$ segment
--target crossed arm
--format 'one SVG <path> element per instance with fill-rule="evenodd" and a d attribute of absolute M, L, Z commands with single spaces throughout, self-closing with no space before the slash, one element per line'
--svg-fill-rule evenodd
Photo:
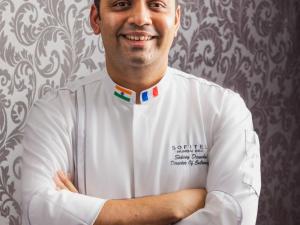
<path fill-rule="evenodd" d="M 94 225 L 112 225 L 116 224 L 121 225 L 125 224 L 136 225 L 145 224 L 149 225 L 153 224 L 158 225 L 165 225 L 175 223 L 190 215 L 199 209 L 204 207 L 206 195 L 206 189 L 187 189 L 171 193 L 154 196 L 150 196 L 133 199 L 115 200 L 108 200 L 104 205 L 101 211 L 95 220 Z M 60 170 L 54 178 L 54 180 L 58 189 L 62 189 L 73 192 L 78 192 L 68 176 L 61 171 Z"/>

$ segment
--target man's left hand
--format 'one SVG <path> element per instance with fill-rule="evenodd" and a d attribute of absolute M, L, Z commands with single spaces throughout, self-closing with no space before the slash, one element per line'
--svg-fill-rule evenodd
<path fill-rule="evenodd" d="M 71 181 L 71 177 L 63 172 L 64 171 L 58 171 L 54 177 L 53 179 L 54 179 L 57 189 L 60 190 L 64 189 L 75 193 L 78 193 L 78 191 Z"/>

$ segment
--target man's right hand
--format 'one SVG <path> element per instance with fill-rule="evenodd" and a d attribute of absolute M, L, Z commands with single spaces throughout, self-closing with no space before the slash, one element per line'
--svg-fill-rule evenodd
<path fill-rule="evenodd" d="M 133 199 L 115 200 L 108 200 L 104 205 L 94 224 L 95 225 L 111 225 L 115 224 L 120 225 L 166 225 L 178 222 L 180 220 L 185 218 L 200 209 L 204 207 L 206 195 L 207 194 L 205 189 L 186 189 L 170 193 L 153 196 L 147 196 Z M 67 175 L 60 171 L 54 179 L 58 189 L 64 189 L 73 192 L 78 192 Z"/>
<path fill-rule="evenodd" d="M 204 207 L 205 203 L 206 193 L 206 189 L 187 189 L 171 193 L 154 196 L 147 196 L 133 199 L 123 200 L 108 200 L 104 205 L 94 224 L 95 225 L 112 225 L 114 224 L 119 225 L 166 225 L 173 224 L 187 217 L 198 210 Z"/>
<path fill-rule="evenodd" d="M 179 219 L 183 219 L 188 216 L 190 215 L 199 209 L 203 208 L 205 204 L 205 201 L 207 193 L 205 189 L 187 189 L 179 191 L 173 193 L 175 196 L 175 202 L 177 198 L 178 203 L 177 208 L 179 216 L 178 214 Z"/>

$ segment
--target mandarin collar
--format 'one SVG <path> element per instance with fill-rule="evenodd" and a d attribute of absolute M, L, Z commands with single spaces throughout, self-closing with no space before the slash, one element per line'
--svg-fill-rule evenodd
<path fill-rule="evenodd" d="M 120 85 L 114 82 L 109 75 L 106 69 L 105 72 L 105 80 L 107 89 L 110 95 L 111 95 L 116 99 L 121 102 L 123 102 L 129 104 L 136 104 L 137 93 L 134 91 Z M 156 84 L 149 88 L 142 91 L 141 92 L 139 98 L 140 96 L 140 104 L 142 105 L 147 104 L 160 98 L 160 97 L 166 89 L 167 81 L 169 78 L 169 68 L 167 68 L 167 69 L 161 80 Z"/>

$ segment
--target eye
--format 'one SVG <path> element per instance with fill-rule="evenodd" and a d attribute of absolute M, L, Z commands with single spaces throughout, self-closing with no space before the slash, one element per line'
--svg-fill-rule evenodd
<path fill-rule="evenodd" d="M 158 1 L 151 1 L 153 2 L 149 2 L 148 6 L 149 4 L 149 7 L 154 8 L 165 8 L 166 7 L 165 3 Z"/>
<path fill-rule="evenodd" d="M 122 8 L 126 8 L 130 6 L 131 5 L 129 1 L 118 1 L 114 3 L 113 6 L 114 8 L 118 8 L 118 9 Z"/>

